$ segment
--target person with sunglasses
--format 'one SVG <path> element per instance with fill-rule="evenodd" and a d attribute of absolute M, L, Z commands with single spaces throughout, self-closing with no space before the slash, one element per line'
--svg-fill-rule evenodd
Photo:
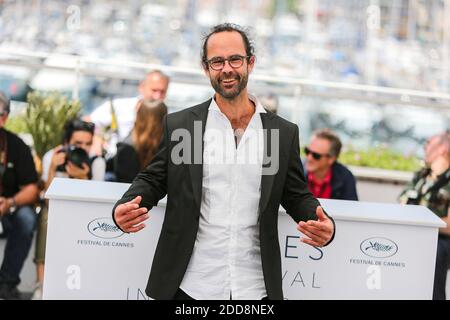
<path fill-rule="evenodd" d="M 349 169 L 337 161 L 341 150 L 342 144 L 339 138 L 334 132 L 329 129 L 323 129 L 314 132 L 308 146 L 304 148 L 306 158 L 305 169 L 305 173 L 308 183 L 309 189 L 315 197 L 327 199 L 354 200 L 358 200 L 355 178 Z"/>
<path fill-rule="evenodd" d="M 23 298 L 17 286 L 21 283 L 20 275 L 32 244 L 37 217 L 34 207 L 39 195 L 38 182 L 38 177 L 30 148 L 20 137 L 4 128 L 10 111 L 10 100 L 4 93 L 0 92 L 0 214 L 1 224 L 6 236 L 6 243 L 0 270 L 0 299 L 11 300 L 17 300 Z"/>

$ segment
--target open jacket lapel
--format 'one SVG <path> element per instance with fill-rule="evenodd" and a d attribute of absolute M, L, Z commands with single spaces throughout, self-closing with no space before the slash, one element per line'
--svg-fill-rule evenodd
<path fill-rule="evenodd" d="M 265 113 L 261 113 L 261 119 L 263 128 L 267 134 L 264 134 L 264 150 L 263 171 L 264 173 L 264 168 L 270 165 L 267 160 L 267 156 L 272 156 L 272 152 L 271 147 L 272 143 L 271 138 L 271 130 L 276 128 L 273 120 L 274 114 L 269 112 Z M 272 189 L 275 176 L 275 174 L 263 174 L 261 178 L 261 188 L 259 206 L 259 216 L 263 213 L 268 203 Z M 274 143 L 280 143 L 279 142 Z"/>
<path fill-rule="evenodd" d="M 203 138 L 205 130 L 208 113 L 208 109 L 212 99 L 209 100 L 200 105 L 196 108 L 192 109 L 187 129 L 191 134 L 192 139 L 191 140 L 192 159 L 193 163 L 189 165 L 189 172 L 193 190 L 194 199 L 198 207 L 200 207 L 202 190 L 203 160 L 203 149 L 204 145 Z M 275 116 L 271 113 L 260 113 L 263 128 L 268 133 L 264 135 L 264 162 L 263 167 L 269 165 L 266 160 L 267 156 L 272 156 L 272 152 L 271 147 L 272 143 L 271 138 L 271 129 L 277 129 L 273 120 Z M 261 180 L 261 194 L 259 204 L 259 208 L 260 214 L 264 211 L 268 203 L 272 189 L 275 176 L 276 175 L 273 174 L 269 175 L 262 175 Z M 195 151 L 201 143 L 201 153 L 195 154 Z M 201 122 L 201 137 L 199 132 Z"/>
<path fill-rule="evenodd" d="M 191 135 L 191 158 L 192 164 L 188 165 L 189 169 L 189 172 L 193 190 L 194 200 L 199 208 L 201 203 L 202 185 L 203 163 L 203 146 L 204 148 L 203 138 L 205 130 L 209 106 L 212 100 L 210 99 L 195 108 L 191 110 L 189 122 L 187 128 Z M 200 145 L 202 149 L 198 150 Z"/>

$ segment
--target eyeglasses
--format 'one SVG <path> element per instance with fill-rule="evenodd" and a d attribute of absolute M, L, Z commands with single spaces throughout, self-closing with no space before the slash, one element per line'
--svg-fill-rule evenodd
<path fill-rule="evenodd" d="M 304 151 L 307 157 L 310 153 L 315 160 L 319 160 L 324 156 L 328 157 L 331 155 L 327 154 L 322 154 L 315 152 L 311 151 L 307 146 L 306 148 L 305 146 Z"/>
<path fill-rule="evenodd" d="M 240 67 L 243 65 L 244 59 L 248 58 L 248 56 L 234 55 L 227 58 L 216 57 L 206 61 L 210 68 L 216 71 L 219 71 L 223 69 L 225 65 L 225 62 L 228 61 L 229 65 L 233 68 L 235 69 Z"/>

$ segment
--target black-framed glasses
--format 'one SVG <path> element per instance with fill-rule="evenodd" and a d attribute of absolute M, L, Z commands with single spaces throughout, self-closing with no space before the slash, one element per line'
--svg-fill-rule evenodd
<path fill-rule="evenodd" d="M 328 157 L 331 155 L 327 154 L 322 154 L 315 152 L 311 151 L 307 146 L 306 148 L 305 146 L 304 151 L 307 157 L 310 153 L 315 160 L 319 160 L 323 157 L 326 156 L 324 157 Z"/>
<path fill-rule="evenodd" d="M 215 57 L 206 61 L 210 68 L 216 71 L 219 71 L 223 69 L 225 65 L 225 62 L 228 61 L 229 65 L 233 68 L 235 69 L 240 67 L 243 65 L 244 59 L 248 58 L 248 56 L 234 55 L 231 56 L 227 58 L 217 57 Z"/>

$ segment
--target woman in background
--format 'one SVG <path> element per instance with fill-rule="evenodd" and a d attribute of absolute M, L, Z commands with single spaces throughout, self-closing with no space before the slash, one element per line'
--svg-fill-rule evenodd
<path fill-rule="evenodd" d="M 117 182 L 131 183 L 138 173 L 149 164 L 156 153 L 163 133 L 163 121 L 164 117 L 167 113 L 167 108 L 165 104 L 158 100 L 140 100 L 137 105 L 137 113 L 135 123 L 133 128 L 129 135 L 121 142 L 117 143 L 117 152 L 114 158 L 114 172 Z"/>

